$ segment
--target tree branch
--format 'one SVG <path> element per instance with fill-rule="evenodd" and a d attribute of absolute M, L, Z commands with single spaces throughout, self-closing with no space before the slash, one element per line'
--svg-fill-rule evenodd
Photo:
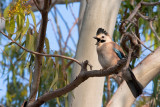
<path fill-rule="evenodd" d="M 37 8 L 41 13 L 42 9 L 39 4 L 38 4 L 36 0 L 33 0 L 33 1 Z"/>
<path fill-rule="evenodd" d="M 49 0 L 44 0 L 44 6 L 40 6 L 44 8 L 42 10 L 41 12 L 42 20 L 40 28 L 40 32 L 38 36 L 39 37 L 38 41 L 37 50 L 35 50 L 39 53 L 42 53 L 43 51 L 44 44 L 46 33 L 48 18 L 48 10 L 50 7 Z M 35 69 L 33 75 L 33 81 L 31 85 L 31 91 L 29 101 L 29 103 L 34 102 L 36 97 L 39 86 L 41 73 L 42 61 L 42 56 L 38 55 L 36 55 L 35 58 Z"/>
<path fill-rule="evenodd" d="M 30 53 L 33 54 L 41 56 L 50 57 L 58 57 L 66 59 L 71 60 L 75 62 L 81 66 L 81 62 L 80 62 L 77 60 L 71 57 L 69 57 L 62 55 L 57 55 L 53 54 L 55 55 L 41 53 L 32 51 L 27 49 L 27 48 L 24 47 L 19 44 L 11 38 L 5 34 L 5 33 L 0 30 L 0 34 L 1 33 L 10 40 L 13 42 L 11 43 L 14 43 L 22 49 L 25 50 L 25 51 Z"/>
<path fill-rule="evenodd" d="M 131 21 L 137 13 L 142 6 L 152 6 L 159 5 L 160 3 L 160 2 L 146 2 L 140 1 L 142 2 L 138 3 L 128 18 L 126 19 L 127 21 L 124 21 L 121 25 L 119 31 L 120 29 L 121 34 L 123 34 L 125 30 L 125 26 L 129 23 L 128 21 Z"/>
<path fill-rule="evenodd" d="M 156 18 L 157 17 L 151 18 L 150 18 L 147 16 L 145 16 L 139 12 L 137 14 L 142 18 L 150 22 L 149 23 L 151 29 L 158 40 L 160 43 L 160 39 L 153 26 L 153 22 Z"/>
<path fill-rule="evenodd" d="M 83 82 L 89 78 L 90 77 L 101 77 L 110 75 L 115 73 L 124 67 L 127 61 L 126 59 L 123 59 L 119 61 L 118 64 L 105 70 L 97 70 L 87 71 L 88 60 L 87 62 L 86 60 L 83 64 L 82 62 L 81 71 L 79 74 L 74 81 L 73 81 L 69 84 L 63 88 L 58 89 L 54 91 L 51 91 L 46 93 L 40 97 L 34 102 L 33 103 L 28 105 L 27 107 L 38 107 L 47 101 L 48 101 L 54 98 L 59 97 L 71 91 L 81 84 Z"/>
<path fill-rule="evenodd" d="M 151 29 L 158 40 L 160 43 L 160 39 L 153 26 L 153 21 L 149 21 L 149 24 Z"/>
<path fill-rule="evenodd" d="M 152 52 L 155 52 L 151 50 L 151 49 L 144 45 L 144 44 L 132 31 L 132 33 L 136 38 L 144 47 Z"/>
<path fill-rule="evenodd" d="M 160 2 L 143 2 L 142 0 L 141 4 L 145 6 L 151 6 L 160 5 Z"/>
<path fill-rule="evenodd" d="M 71 33 L 73 29 L 78 22 L 78 17 L 76 20 L 69 31 L 69 33 L 65 42 L 64 51 L 66 50 L 67 45 L 68 41 L 71 36 Z"/>

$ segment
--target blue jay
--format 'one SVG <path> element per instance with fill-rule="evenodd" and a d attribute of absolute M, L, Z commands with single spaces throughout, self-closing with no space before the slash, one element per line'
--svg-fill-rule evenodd
<path fill-rule="evenodd" d="M 96 46 L 97 44 L 97 50 L 99 63 L 100 63 L 103 69 L 106 69 L 112 66 L 116 65 L 119 60 L 125 57 L 125 54 L 120 46 L 114 42 L 112 40 L 108 33 L 104 30 L 104 29 L 100 28 L 97 30 L 96 37 L 93 38 L 97 40 Z M 129 67 L 127 71 L 127 75 L 129 76 L 122 76 L 123 78 L 126 82 L 132 93 L 135 98 L 139 96 L 139 95 L 143 93 L 142 92 L 143 88 L 141 84 L 139 83 L 134 75 L 131 70 L 131 67 Z"/>

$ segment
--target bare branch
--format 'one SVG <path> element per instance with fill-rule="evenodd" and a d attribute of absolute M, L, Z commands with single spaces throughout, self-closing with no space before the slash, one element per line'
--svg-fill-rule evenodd
<path fill-rule="evenodd" d="M 133 32 L 132 33 L 136 38 L 144 47 L 152 52 L 155 52 L 153 51 L 146 46 L 144 44 Z"/>
<path fill-rule="evenodd" d="M 151 45 L 147 48 L 152 48 L 155 44 Z M 142 52 L 142 53 L 146 51 L 148 49 L 144 49 Z"/>
<path fill-rule="evenodd" d="M 134 49 L 129 49 L 129 52 L 126 65 L 125 68 L 126 72 L 129 67 L 129 63 L 130 64 L 132 58 L 131 57 L 133 50 Z"/>
<path fill-rule="evenodd" d="M 73 29 L 78 22 L 78 17 L 76 20 L 69 31 L 69 33 L 66 40 L 64 50 L 65 52 L 67 45 L 68 41 L 71 36 L 71 33 Z"/>
<path fill-rule="evenodd" d="M 33 0 L 34 3 L 40 12 L 42 11 L 42 9 L 39 4 L 38 4 L 36 0 Z"/>
<path fill-rule="evenodd" d="M 53 6 L 55 6 L 58 0 L 55 0 L 54 2 L 50 4 L 50 9 L 49 7 L 48 12 L 50 11 Z"/>
<path fill-rule="evenodd" d="M 123 34 L 125 30 L 125 26 L 130 22 L 126 22 L 129 21 L 131 21 L 137 13 L 142 6 L 152 6 L 159 5 L 160 3 L 160 2 L 146 2 L 140 1 L 142 2 L 138 3 L 128 18 L 126 19 L 127 21 L 124 21 L 121 25 L 119 29 L 122 35 Z"/>
<path fill-rule="evenodd" d="M 160 39 L 153 26 L 153 22 L 156 18 L 157 17 L 151 18 L 150 18 L 147 16 L 145 16 L 139 12 L 137 12 L 138 15 L 144 19 L 150 22 L 149 23 L 151 29 L 158 40 L 160 43 Z"/>
<path fill-rule="evenodd" d="M 107 79 L 107 104 L 111 98 L 111 87 L 110 74 Z"/>
<path fill-rule="evenodd" d="M 114 79 L 118 85 L 119 87 L 123 81 L 122 77 L 118 75 L 120 74 L 121 75 L 120 73 L 118 74 L 114 75 L 116 74 L 110 75 L 110 78 Z"/>
<path fill-rule="evenodd" d="M 160 5 L 160 2 L 141 2 L 142 5 L 147 6 L 151 6 Z"/>
<path fill-rule="evenodd" d="M 38 41 L 37 41 L 38 43 L 36 49 L 37 47 L 36 51 L 39 53 L 42 53 L 43 51 L 44 44 L 46 33 L 48 18 L 48 14 L 47 10 L 49 6 L 48 1 L 49 0 L 45 0 L 43 4 L 45 5 L 41 7 L 43 7 L 43 8 L 41 12 L 42 20 L 39 31 L 40 31 L 39 35 L 38 36 Z M 31 90 L 30 94 L 29 103 L 34 102 L 36 97 L 39 86 L 41 74 L 42 60 L 42 56 L 38 55 L 36 55 L 35 58 L 35 69 L 33 73 L 33 81 L 31 85 Z"/>
<path fill-rule="evenodd" d="M 68 67 L 75 61 L 72 60 L 70 61 L 69 61 L 65 67 L 65 70 L 69 68 Z"/>
<path fill-rule="evenodd" d="M 126 33 L 125 32 L 121 38 L 121 45 L 126 52 L 129 53 L 129 48 L 127 44 L 125 43 L 130 40 L 131 46 L 133 48 L 134 48 L 139 45 L 136 38 L 131 34 L 131 33 L 127 32 Z M 137 53 L 138 53 L 138 52 L 137 51 Z"/>
<path fill-rule="evenodd" d="M 112 74 L 117 73 L 117 70 L 122 69 L 125 65 L 127 60 L 125 59 L 123 59 L 119 61 L 118 64 L 105 70 L 97 70 L 87 71 L 87 70 L 86 66 L 88 65 L 88 61 L 84 61 L 86 62 L 82 63 L 81 70 L 80 74 L 76 77 L 76 79 L 69 84 L 63 88 L 58 89 L 54 91 L 51 91 L 46 93 L 40 97 L 34 102 L 28 105 L 27 107 L 37 107 L 41 105 L 47 101 L 48 101 L 54 98 L 59 97 L 71 91 L 81 84 L 83 82 L 89 78 L 90 77 L 100 77 L 107 76 Z"/>
<path fill-rule="evenodd" d="M 58 9 L 56 9 L 58 14 L 59 14 L 60 17 L 64 23 L 69 33 L 70 32 L 70 29 L 69 26 L 68 26 L 67 21 L 64 18 Z M 72 42 L 76 48 L 76 44 L 72 36 L 70 36 L 71 37 Z M 52 12 L 51 12 L 52 13 Z M 53 15 L 53 14 L 52 15 Z"/>
<path fill-rule="evenodd" d="M 63 39 L 60 27 L 58 22 L 57 17 L 56 7 L 54 7 L 55 16 L 54 17 L 57 29 L 59 36 L 58 42 L 60 49 L 60 54 L 62 55 L 63 54 L 62 43 L 61 42 Z"/>
<path fill-rule="evenodd" d="M 153 21 L 149 21 L 149 24 L 151 29 L 158 40 L 160 43 L 160 39 L 153 26 Z"/>

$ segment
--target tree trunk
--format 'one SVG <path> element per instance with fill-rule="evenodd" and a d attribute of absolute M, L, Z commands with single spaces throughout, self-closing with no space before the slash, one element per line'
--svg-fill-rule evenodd
<path fill-rule="evenodd" d="M 80 34 L 80 38 L 78 42 L 78 45 L 76 55 L 76 59 L 78 59 L 80 61 L 88 60 L 91 65 L 93 65 L 93 69 L 100 69 L 102 68 L 99 63 L 98 60 L 95 43 L 97 42 L 92 37 L 96 35 L 97 28 L 101 27 L 107 30 L 110 35 L 112 36 L 115 25 L 116 20 L 119 9 L 120 8 L 121 0 L 87 0 L 86 8 L 85 11 L 84 15 L 81 29 Z M 86 81 L 83 83 L 72 92 L 74 94 L 69 96 L 69 107 L 101 107 L 102 101 L 103 90 L 104 82 L 105 77 L 101 78 L 95 77 L 97 78 L 90 78 Z M 80 69 L 80 66 L 76 64 L 74 64 L 72 75 L 72 80 L 76 78 L 76 77 L 79 73 Z"/>
<path fill-rule="evenodd" d="M 86 8 L 86 2 L 87 4 L 86 0 L 81 0 L 80 5 L 79 17 L 78 24 L 78 32 L 80 33 L 83 20 L 84 13 Z"/>
<path fill-rule="evenodd" d="M 144 87 L 157 75 L 160 73 L 160 56 L 159 58 L 160 52 L 160 47 L 157 49 L 156 49 L 154 53 L 152 53 L 146 57 L 143 61 L 138 64 L 136 68 L 133 69 L 133 71 L 137 79 L 143 86 Z M 130 107 L 133 103 L 135 99 L 132 94 L 127 85 L 126 82 L 123 82 L 111 99 L 107 106 L 105 107 Z"/>

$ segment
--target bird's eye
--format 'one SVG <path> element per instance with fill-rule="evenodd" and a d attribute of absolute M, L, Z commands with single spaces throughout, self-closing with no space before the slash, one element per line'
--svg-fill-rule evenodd
<path fill-rule="evenodd" d="M 104 36 L 101 37 L 104 38 Z"/>

